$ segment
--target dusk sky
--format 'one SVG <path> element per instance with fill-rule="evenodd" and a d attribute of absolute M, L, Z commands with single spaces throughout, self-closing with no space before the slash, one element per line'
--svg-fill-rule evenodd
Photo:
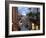
<path fill-rule="evenodd" d="M 31 8 L 29 11 L 29 8 L 25 7 L 18 7 L 18 12 L 21 14 L 26 16 L 27 13 L 34 12 L 36 13 L 37 11 L 37 9 L 35 8 Z M 40 11 L 40 9 L 38 9 L 39 13 Z"/>

